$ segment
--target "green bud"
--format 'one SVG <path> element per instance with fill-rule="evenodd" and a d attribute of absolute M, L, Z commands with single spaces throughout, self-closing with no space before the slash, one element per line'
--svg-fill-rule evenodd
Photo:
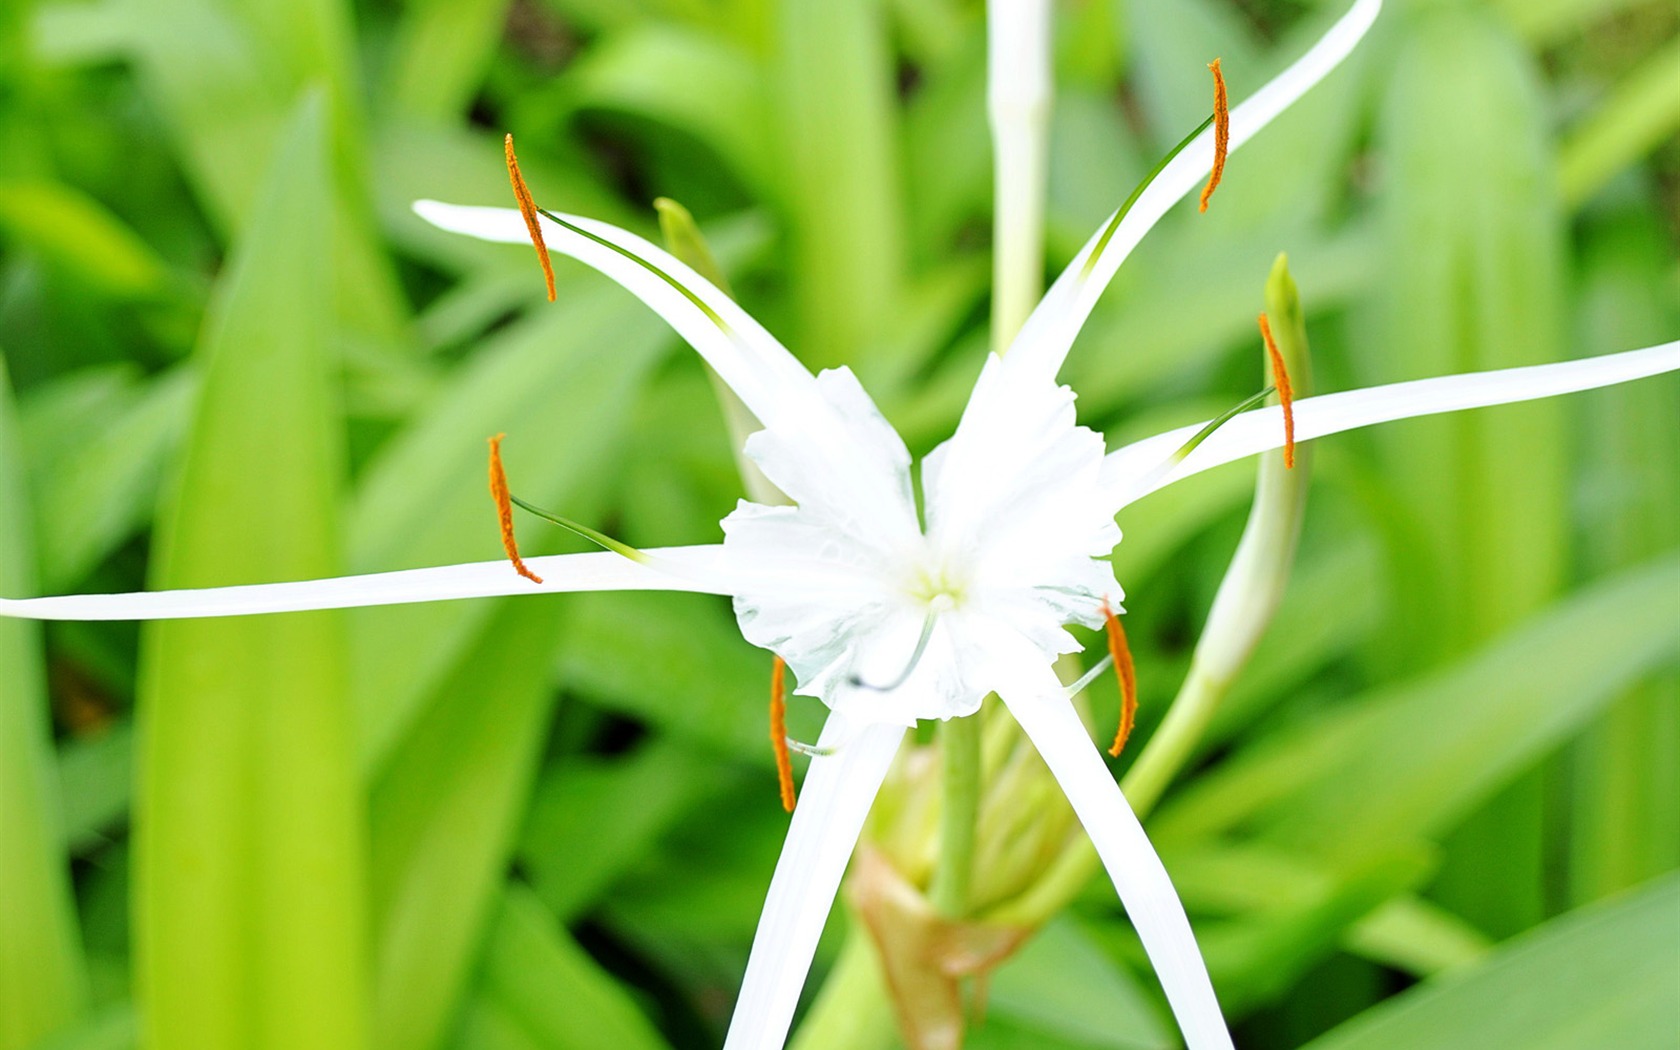
<path fill-rule="evenodd" d="M 762 428 L 760 423 L 738 396 L 708 366 L 707 371 L 730 435 L 731 445 L 746 494 L 755 502 L 768 505 L 780 505 L 790 502 L 744 453 L 744 445 L 748 436 Z M 719 289 L 732 297 L 730 287 L 707 242 L 688 210 L 673 199 L 661 197 L 654 201 L 666 249 Z"/>
<path fill-rule="evenodd" d="M 723 292 L 733 297 L 729 284 L 708 244 L 689 211 L 681 204 L 669 198 L 659 197 L 652 203 L 658 214 L 662 236 L 667 250 Z"/>
<path fill-rule="evenodd" d="M 1122 784 L 1130 801 L 1140 812 L 1151 808 L 1194 749 L 1230 685 L 1247 662 L 1274 615 L 1292 569 L 1303 517 L 1310 472 L 1310 453 L 1304 448 L 1297 450 L 1294 469 L 1287 468 L 1282 448 L 1260 456 L 1254 503 L 1238 548 L 1219 588 L 1185 682 L 1164 721 Z M 1279 254 L 1266 285 L 1266 312 L 1296 398 L 1310 394 L 1311 372 L 1299 293 L 1287 265 L 1287 256 Z"/>

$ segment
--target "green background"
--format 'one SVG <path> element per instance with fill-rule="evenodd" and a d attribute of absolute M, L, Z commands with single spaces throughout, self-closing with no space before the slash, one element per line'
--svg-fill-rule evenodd
<path fill-rule="evenodd" d="M 512 130 L 538 202 L 656 234 L 654 196 L 677 198 L 698 217 L 741 301 L 813 367 L 850 363 L 918 454 L 948 435 L 987 345 L 990 187 L 982 5 L 965 0 L 13 0 L 0 14 L 0 594 L 17 595 L 279 580 L 496 558 L 483 439 L 504 430 L 515 491 L 637 545 L 711 542 L 741 489 L 723 420 L 698 360 L 628 294 L 564 259 L 551 306 L 527 247 L 486 245 L 432 231 L 407 211 L 414 197 L 510 205 L 499 140 Z M 709 1047 L 719 1045 L 785 824 L 763 725 L 770 658 L 741 641 L 723 599 L 641 594 L 532 598 L 161 626 L 0 623 L 0 1049 Z M 1665 378 L 1562 400 L 1397 425 L 1320 442 L 1301 555 L 1280 612 L 1197 757 L 1148 823 L 1192 914 L 1241 1047 L 1674 1047 L 1680 1027 L 1680 382 Z M 1253 320 L 1274 254 L 1287 249 L 1302 292 L 1320 390 L 1627 350 L 1680 335 L 1680 6 L 1668 0 L 1395 0 L 1348 64 L 1233 159 L 1208 215 L 1179 206 L 1124 267 L 1064 369 L 1085 421 L 1117 442 L 1219 412 L 1261 381 Z M 1058 266 L 1208 106 L 1207 61 L 1218 55 L 1239 100 L 1301 51 L 1345 5 L 1294 0 L 1065 0 L 1059 2 L 1047 252 Z M 1176 1046 L 1156 985 L 1106 882 L 1098 883 L 994 976 L 971 1046 L 1110 1048 Z M 1143 742 L 1175 690 L 1244 521 L 1254 469 L 1238 463 L 1128 508 L 1116 557 L 1140 670 Z M 886 1015 L 860 1018 L 847 1046 L 892 1045 Z M 821 710 L 796 698 L 792 732 L 813 740 Z M 530 552 L 580 549 L 525 523 Z M 809 995 L 843 943 L 838 908 Z"/>

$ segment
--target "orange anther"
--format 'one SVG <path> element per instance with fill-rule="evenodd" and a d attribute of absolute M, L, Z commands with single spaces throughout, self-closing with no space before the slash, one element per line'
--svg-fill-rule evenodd
<path fill-rule="evenodd" d="M 772 667 L 770 713 L 770 735 L 776 762 L 781 800 L 784 810 L 790 813 L 794 811 L 796 799 L 789 746 L 787 742 L 786 717 L 785 661 L 779 656 L 774 656 Z"/>
<path fill-rule="evenodd" d="M 1229 149 L 1230 131 L 1230 116 L 1226 84 L 1222 73 L 1220 59 L 1216 58 L 1209 66 L 1213 76 L 1215 92 L 1214 107 L 1215 152 L 1209 180 L 1201 193 L 1199 210 L 1204 213 L 1208 208 L 1210 199 L 1222 178 Z"/>
<path fill-rule="evenodd" d="M 1102 608 L 1109 651 L 1114 663 L 1121 693 L 1121 705 L 1120 718 L 1115 739 L 1108 751 L 1111 756 L 1119 757 L 1134 727 L 1138 704 L 1135 667 L 1124 630 L 1119 619 L 1105 599 Z"/>
<path fill-rule="evenodd" d="M 1259 314 L 1258 322 L 1270 362 L 1283 414 L 1285 433 L 1284 455 L 1286 468 L 1292 469 L 1295 462 L 1295 429 L 1293 411 L 1293 392 L 1285 362 L 1274 337 L 1266 313 Z"/>
<path fill-rule="evenodd" d="M 518 551 L 514 533 L 511 498 L 501 457 L 500 446 L 506 434 L 499 434 L 489 439 L 489 476 L 490 490 L 497 507 L 502 542 L 507 556 L 518 574 L 538 584 L 544 582 L 526 566 Z"/>
<path fill-rule="evenodd" d="M 505 156 L 512 187 L 521 213 L 538 256 L 545 278 L 548 301 L 553 302 L 556 297 L 554 276 L 548 251 L 546 247 L 535 202 L 520 171 L 514 149 L 513 137 L 510 132 L 505 138 Z"/>

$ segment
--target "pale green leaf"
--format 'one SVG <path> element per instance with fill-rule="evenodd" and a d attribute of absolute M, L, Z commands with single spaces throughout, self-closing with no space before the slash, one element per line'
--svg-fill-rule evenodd
<path fill-rule="evenodd" d="M 349 535 L 352 567 L 365 572 L 501 558 L 495 507 L 486 483 L 487 437 L 506 432 L 504 453 L 513 491 L 532 502 L 586 520 L 612 470 L 615 445 L 627 427 L 632 398 L 670 339 L 659 320 L 617 288 L 602 285 L 582 290 L 488 340 L 411 426 L 387 443 L 369 465 L 357 494 Z M 355 653 L 353 679 L 360 709 L 363 758 L 372 769 L 387 755 L 436 681 L 474 641 L 494 610 L 493 602 L 432 604 L 359 611 L 351 615 Z M 555 530 L 531 517 L 518 524 L 528 553 L 552 551 L 562 540 Z"/>
<path fill-rule="evenodd" d="M 850 362 L 866 374 L 905 273 L 905 217 L 901 198 L 894 85 L 882 0 L 836 3 L 825 0 L 790 0 L 780 6 L 773 88 L 784 163 L 780 181 L 788 187 L 787 208 L 799 322 L 797 344 L 811 365 L 825 367 Z"/>
<path fill-rule="evenodd" d="M 626 991 L 587 954 L 529 891 L 512 884 L 507 889 L 489 937 L 477 988 L 467 1011 L 462 1037 L 455 1045 L 461 1050 L 511 1050 L 528 1047 L 546 1050 L 662 1050 L 667 1044 Z"/>
<path fill-rule="evenodd" d="M 0 629 L 0 759 L 0 1050 L 21 1050 L 73 1021 L 86 1005 L 87 979 L 70 889 L 69 866 L 52 763 L 51 734 L 39 627 L 22 621 L 2 621 Z M 34 592 L 31 533 L 15 415 L 4 359 L 0 359 L 0 593 L 25 596 Z"/>
<path fill-rule="evenodd" d="M 1065 919 L 1050 923 L 990 977 L 988 1017 L 1030 1029 L 1037 1038 L 1057 1038 L 1071 1045 L 1112 1050 L 1162 1050 L 1175 1045 L 1158 1012 L 1142 992 L 1133 976 L 1102 952 L 1078 923 Z M 985 1034 L 990 1022 L 976 1033 L 976 1046 L 994 1045 Z"/>
<path fill-rule="evenodd" d="M 714 791 L 719 764 L 681 744 L 654 742 L 625 757 L 609 759 L 588 755 L 570 755 L 546 771 L 531 799 L 530 815 L 520 837 L 519 858 L 537 894 L 554 914 L 564 920 L 579 914 L 649 852 L 656 840 Z"/>
<path fill-rule="evenodd" d="M 1536 63 L 1490 12 L 1461 5 L 1438 5 L 1410 17 L 1381 104 L 1377 142 L 1391 159 L 1381 203 L 1386 267 L 1373 336 L 1358 342 L 1362 384 L 1549 362 L 1563 358 L 1564 231 L 1548 118 Z M 1472 648 L 1544 606 L 1564 588 L 1569 558 L 1567 405 L 1550 400 L 1495 413 L 1465 413 L 1393 425 L 1376 432 L 1398 513 L 1417 528 L 1415 541 L 1394 550 L 1396 595 L 1407 618 L 1388 633 L 1388 650 L 1411 667 L 1426 667 Z M 1447 853 L 1437 892 L 1455 910 L 1496 934 L 1521 930 L 1544 916 L 1543 786 L 1539 775 L 1514 782 L 1480 814 L 1470 815 Z"/>
<path fill-rule="evenodd" d="M 27 246 L 64 270 L 72 280 L 103 296 L 127 299 L 155 299 L 171 290 L 173 277 L 167 264 L 127 225 L 92 198 L 68 186 L 54 182 L 9 180 L 0 182 L 0 233 L 15 246 Z"/>
<path fill-rule="evenodd" d="M 1680 1024 L 1675 1014 L 1675 990 L 1680 981 L 1680 879 L 1670 876 L 1611 902 L 1570 913 L 1504 945 L 1480 965 L 1425 983 L 1362 1015 L 1309 1045 L 1308 1050 L 1479 1050 L 1492 1047 L 1522 1047 L 1528 1050 L 1662 1050 L 1673 1046 Z"/>
<path fill-rule="evenodd" d="M 1158 839 L 1191 840 L 1246 826 L 1279 843 L 1327 856 L 1353 858 L 1392 844 L 1445 833 L 1470 809 L 1589 720 L 1612 698 L 1680 653 L 1680 562 L 1669 558 L 1598 585 L 1511 632 L 1477 655 L 1434 675 L 1365 698 L 1345 709 L 1277 734 L 1200 782 L 1159 812 L 1152 828 Z"/>
<path fill-rule="evenodd" d="M 372 785 L 369 817 L 372 830 L 371 890 L 374 936 L 373 1032 L 381 1050 L 427 1050 L 438 1045 L 453 1020 L 496 903 L 534 777 L 555 695 L 550 683 L 548 653 L 556 633 L 564 596 L 500 602 L 478 637 L 440 680 Z"/>
<path fill-rule="evenodd" d="M 331 613 L 171 623 L 146 628 L 139 700 L 143 745 L 136 826 L 137 956 L 146 1042 L 174 1048 L 330 1046 L 352 1050 L 365 1039 L 363 851 L 340 620 Z M 336 523 L 344 441 L 328 347 L 330 181 L 323 105 L 313 97 L 302 104 L 280 141 L 251 223 L 218 287 L 198 356 L 204 379 L 175 493 L 156 539 L 153 585 L 163 589 L 330 576 L 340 569 Z"/>
<path fill-rule="evenodd" d="M 1565 200 L 1577 205 L 1602 188 L 1611 177 L 1664 143 L 1671 142 L 1680 125 L 1680 37 L 1643 61 L 1579 126 L 1573 128 L 1561 147 L 1559 178 Z"/>
<path fill-rule="evenodd" d="M 391 43 L 392 55 L 386 76 L 387 86 L 379 101 L 381 109 L 399 118 L 438 123 L 461 116 L 470 105 L 500 44 L 506 24 L 509 0 L 420 0 L 406 5 Z"/>

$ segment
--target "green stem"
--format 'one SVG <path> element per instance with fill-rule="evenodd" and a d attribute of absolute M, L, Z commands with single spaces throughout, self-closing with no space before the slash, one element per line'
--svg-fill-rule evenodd
<path fill-rule="evenodd" d="M 849 930 L 835 965 L 824 982 L 820 993 L 790 1044 L 790 1050 L 887 1050 L 897 1044 L 897 1030 L 873 943 L 863 926 L 854 924 Z"/>
<path fill-rule="evenodd" d="M 941 852 L 930 893 L 932 904 L 947 918 L 961 918 L 967 914 L 973 870 L 978 814 L 981 798 L 981 723 L 978 715 L 944 721 L 940 730 L 943 765 L 944 804 L 941 817 Z"/>
<path fill-rule="evenodd" d="M 1229 686 L 1229 682 L 1215 678 L 1194 664 L 1171 708 L 1137 760 L 1121 781 L 1121 789 L 1141 820 L 1155 807 L 1170 783 L 1195 751 Z"/>

